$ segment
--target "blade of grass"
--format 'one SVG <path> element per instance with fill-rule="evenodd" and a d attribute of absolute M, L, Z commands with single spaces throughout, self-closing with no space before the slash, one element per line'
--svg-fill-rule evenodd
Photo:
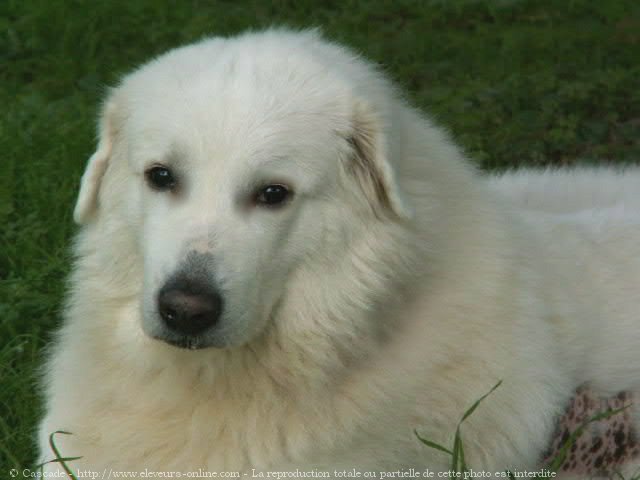
<path fill-rule="evenodd" d="M 461 472 L 467 472 L 468 470 L 464 454 L 464 450 L 460 432 L 458 427 L 457 438 L 459 445 L 459 467 Z"/>
<path fill-rule="evenodd" d="M 502 383 L 501 379 L 497 384 L 492 387 L 489 391 L 473 403 L 470 408 L 466 410 L 457 426 L 454 438 L 452 451 L 439 444 L 421 437 L 415 429 L 414 433 L 421 442 L 429 447 L 451 455 L 451 470 L 456 473 L 465 473 L 469 472 L 464 453 L 463 443 L 461 437 L 461 424 L 476 410 L 480 403 L 498 388 Z"/>
<path fill-rule="evenodd" d="M 69 468 L 65 461 L 65 457 L 62 457 L 55 443 L 54 439 L 54 435 L 59 434 L 71 435 L 71 432 L 61 431 L 56 431 L 51 433 L 49 437 L 49 444 L 56 457 L 54 461 L 58 461 L 69 477 L 73 480 L 78 480 L 77 478 Z M 82 458 L 80 457 L 76 457 L 75 459 Z"/>
<path fill-rule="evenodd" d="M 497 389 L 502 383 L 501 379 L 497 384 L 492 387 L 490 391 L 489 391 L 477 400 L 464 414 L 462 418 L 459 423 L 459 426 L 463 422 L 474 412 L 481 402 Z"/>
<path fill-rule="evenodd" d="M 435 442 L 426 439 L 422 437 L 418 434 L 417 430 L 414 430 L 414 433 L 419 440 L 424 444 L 429 447 L 449 454 L 450 455 L 454 454 L 453 453 L 452 451 Z"/>
<path fill-rule="evenodd" d="M 460 453 L 459 450 L 460 448 L 459 429 L 457 429 L 456 434 L 454 438 L 454 442 L 452 456 L 451 471 L 458 473 L 458 469 L 459 457 Z"/>
<path fill-rule="evenodd" d="M 76 460 L 83 458 L 80 456 L 77 457 L 66 457 L 56 458 L 39 464 L 34 468 L 39 468 L 42 466 L 52 463 L 58 463 Z"/>

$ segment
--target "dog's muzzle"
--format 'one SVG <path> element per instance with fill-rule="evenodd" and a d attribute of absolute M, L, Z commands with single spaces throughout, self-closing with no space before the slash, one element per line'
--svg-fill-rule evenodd
<path fill-rule="evenodd" d="M 194 252 L 190 252 L 178 270 L 162 287 L 158 292 L 155 299 L 157 316 L 160 326 L 153 331 L 153 337 L 179 347 L 192 349 L 203 348 L 216 345 L 224 306 L 223 296 L 217 287 L 210 255 Z"/>

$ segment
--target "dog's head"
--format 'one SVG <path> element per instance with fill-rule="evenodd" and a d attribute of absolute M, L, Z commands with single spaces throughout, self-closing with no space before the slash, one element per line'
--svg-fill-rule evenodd
<path fill-rule="evenodd" d="M 167 53 L 125 78 L 106 100 L 100 121 L 98 146 L 84 173 L 74 216 L 79 224 L 94 224 L 116 217 L 136 233 L 135 255 L 141 256 L 144 272 L 142 293 L 143 329 L 149 335 L 175 345 L 192 348 L 240 346 L 259 335 L 274 316 L 296 269 L 339 264 L 351 241 L 374 222 L 401 222 L 411 214 L 389 160 L 391 147 L 387 134 L 393 101 L 390 85 L 371 67 L 343 49 L 322 40 L 314 32 L 294 33 L 273 31 L 230 39 L 212 39 Z"/>

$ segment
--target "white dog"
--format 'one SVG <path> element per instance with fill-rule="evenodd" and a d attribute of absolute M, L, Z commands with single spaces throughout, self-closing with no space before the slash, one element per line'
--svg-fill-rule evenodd
<path fill-rule="evenodd" d="M 413 432 L 450 449 L 461 415 L 499 380 L 503 382 L 460 427 L 467 465 L 475 471 L 498 477 L 505 471 L 540 471 L 555 445 L 557 426 L 601 409 L 605 398 L 621 393 L 609 406 L 628 404 L 640 390 L 640 174 L 598 170 L 567 172 L 517 173 L 491 179 L 480 177 L 442 131 L 401 99 L 384 75 L 350 51 L 321 39 L 317 33 L 273 30 L 230 38 L 213 38 L 164 54 L 124 78 L 106 99 L 99 126 L 99 143 L 83 177 L 74 219 L 82 225 L 75 247 L 76 259 L 66 313 L 46 374 L 47 413 L 40 427 L 41 460 L 51 460 L 50 436 L 59 429 L 72 434 L 52 436 L 61 456 L 83 458 L 67 462 L 76 471 L 239 472 L 253 476 L 270 471 L 337 475 L 352 467 L 363 476 L 413 468 L 422 475 L 450 470 L 451 455 L 423 445 Z M 632 406 L 586 432 L 590 443 L 576 446 L 563 467 L 579 476 L 632 470 L 638 459 L 639 410 Z"/>

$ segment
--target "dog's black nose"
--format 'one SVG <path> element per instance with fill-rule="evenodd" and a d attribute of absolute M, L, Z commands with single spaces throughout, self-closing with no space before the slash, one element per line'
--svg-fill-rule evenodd
<path fill-rule="evenodd" d="M 158 312 L 168 328 L 177 333 L 184 335 L 196 335 L 203 332 L 217 323 L 222 309 L 222 298 L 216 291 L 205 289 L 186 289 L 173 285 L 168 285 L 160 291 L 158 298 Z"/>

